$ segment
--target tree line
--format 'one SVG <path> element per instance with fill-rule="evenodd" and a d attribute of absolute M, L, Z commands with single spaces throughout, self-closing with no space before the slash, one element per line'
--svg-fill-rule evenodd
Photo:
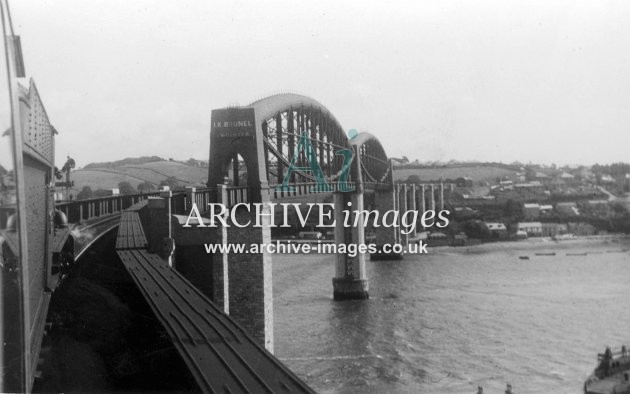
<path fill-rule="evenodd" d="M 118 183 L 117 187 L 119 190 L 120 195 L 129 195 L 143 193 L 148 193 L 160 189 L 164 186 L 168 186 L 172 190 L 176 190 L 182 187 L 181 186 L 175 177 L 168 177 L 157 184 L 147 181 L 142 182 L 135 187 L 127 181 L 123 181 Z M 94 190 L 89 186 L 83 186 L 83 187 L 76 196 L 76 200 L 84 200 L 86 199 L 103 197 L 112 195 L 112 190 L 100 188 Z"/>

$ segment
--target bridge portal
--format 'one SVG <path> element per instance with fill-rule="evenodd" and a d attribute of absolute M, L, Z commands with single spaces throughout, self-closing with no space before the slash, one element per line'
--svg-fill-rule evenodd
<path fill-rule="evenodd" d="M 227 182 L 231 187 L 239 186 L 239 179 L 243 176 L 237 158 L 242 157 L 246 171 L 247 187 L 242 187 L 239 202 L 269 202 L 314 193 L 323 190 L 334 191 L 335 215 L 342 215 L 344 210 L 363 210 L 365 187 L 392 189 L 391 165 L 380 142 L 372 134 L 362 133 L 349 140 L 342 126 L 326 107 L 309 97 L 292 94 L 279 94 L 256 101 L 245 107 L 235 107 L 213 110 L 211 124 L 208 187 L 218 189 Z M 242 291 L 261 293 L 253 295 L 258 299 L 271 299 L 271 256 L 265 251 L 255 256 L 228 255 L 229 298 L 239 298 Z M 338 255 L 333 285 L 334 299 L 368 298 L 368 282 L 365 272 L 366 253 L 358 253 L 354 256 L 344 253 Z M 364 218 L 360 215 L 352 220 L 358 226 L 344 227 L 342 217 L 336 219 L 335 240 L 337 244 L 365 244 Z M 232 228 L 227 230 L 227 243 L 235 243 L 241 241 L 270 240 L 270 228 L 265 227 L 244 229 Z M 246 318 L 266 310 L 272 310 L 270 306 L 252 304 L 238 307 L 243 309 L 237 313 L 235 302 L 229 302 L 230 312 L 237 320 L 240 313 Z M 243 288 L 237 288 L 236 279 L 231 276 L 233 272 L 238 276 L 247 271 L 249 278 Z M 353 157 L 348 174 L 348 161 L 338 152 L 353 152 Z M 385 209 L 392 209 L 394 203 L 391 199 Z M 314 166 L 312 161 L 316 161 L 317 171 L 307 171 Z M 303 140 L 307 139 L 308 149 L 304 149 Z M 237 215 L 247 215 L 243 211 Z"/>

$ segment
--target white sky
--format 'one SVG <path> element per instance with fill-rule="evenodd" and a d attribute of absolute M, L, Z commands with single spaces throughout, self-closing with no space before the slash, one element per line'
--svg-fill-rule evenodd
<path fill-rule="evenodd" d="M 388 155 L 431 160 L 529 161 L 561 164 L 630 161 L 630 2 L 626 1 L 373 1 L 84 1 L 12 1 L 14 26 L 21 37 L 27 73 L 34 77 L 52 121 L 60 133 L 57 140 L 57 161 L 61 165 L 69 153 L 79 164 L 152 154 L 179 159 L 208 158 L 210 110 L 232 104 L 242 104 L 283 90 L 311 96 L 326 105 L 347 129 L 367 130 L 380 138 Z"/>

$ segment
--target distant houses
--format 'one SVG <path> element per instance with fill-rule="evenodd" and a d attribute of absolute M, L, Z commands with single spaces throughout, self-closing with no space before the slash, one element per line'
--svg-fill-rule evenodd
<path fill-rule="evenodd" d="M 554 237 L 558 235 L 567 234 L 567 225 L 560 223 L 541 223 L 542 231 L 542 236 L 547 237 Z"/>
<path fill-rule="evenodd" d="M 555 206 L 549 204 L 527 203 L 523 204 L 522 213 L 524 219 L 532 221 L 539 218 L 551 217 L 551 215 L 555 212 L 558 216 L 567 218 L 580 216 L 580 211 L 576 202 L 560 202 L 555 204 Z M 592 211 L 603 213 L 605 213 L 608 208 L 608 200 L 594 200 L 586 202 Z"/>
<path fill-rule="evenodd" d="M 534 178 L 535 181 L 540 181 L 538 182 L 544 183 L 548 182 L 551 178 L 546 174 L 542 172 L 536 172 L 533 178 Z"/>
<path fill-rule="evenodd" d="M 600 181 L 603 184 L 611 184 L 615 183 L 615 180 L 611 175 L 605 174 L 601 176 Z"/>
<path fill-rule="evenodd" d="M 596 234 L 597 232 L 596 228 L 592 225 L 588 223 L 579 222 L 577 223 L 573 223 L 569 222 L 567 226 L 568 233 L 574 234 L 578 236 L 591 236 Z"/>
<path fill-rule="evenodd" d="M 575 216 L 579 216 L 579 209 L 577 208 L 577 204 L 574 202 L 559 202 L 561 203 L 557 203 L 555 208 L 559 215 L 564 216 L 570 217 Z"/>
<path fill-rule="evenodd" d="M 519 222 L 517 225 L 517 231 L 520 231 L 525 233 L 528 237 L 535 236 L 542 236 L 542 223 L 540 222 Z"/>
<path fill-rule="evenodd" d="M 589 200 L 581 203 L 582 211 L 587 215 L 602 218 L 609 218 L 613 211 L 611 208 L 611 203 L 607 200 Z"/>
<path fill-rule="evenodd" d="M 541 216 L 548 216 L 552 213 L 553 209 L 553 206 L 551 205 L 540 205 L 539 210 L 540 217 Z"/>
<path fill-rule="evenodd" d="M 576 183 L 576 177 L 570 173 L 564 172 L 558 177 L 562 180 L 568 185 L 572 185 Z"/>
<path fill-rule="evenodd" d="M 489 231 L 491 239 L 504 240 L 508 238 L 508 232 L 507 228 L 504 223 L 498 222 L 484 222 L 484 224 Z"/>
<path fill-rule="evenodd" d="M 630 165 L 595 166 L 591 167 L 575 166 L 551 166 L 525 165 L 514 163 L 512 167 L 481 176 L 478 167 L 471 166 L 465 167 L 449 165 L 436 166 L 418 169 L 429 173 L 428 179 L 444 179 L 451 187 L 445 198 L 455 226 L 448 234 L 453 243 L 464 243 L 462 239 L 455 240 L 455 234 L 463 232 L 470 238 L 464 242 L 473 240 L 488 241 L 503 239 L 520 239 L 528 237 L 546 237 L 601 234 L 605 231 L 628 231 L 626 211 L 622 209 L 622 199 L 614 203 L 615 197 L 630 191 Z M 410 170 L 405 166 L 406 175 Z"/>
<path fill-rule="evenodd" d="M 523 183 L 518 183 L 514 184 L 514 188 L 517 190 L 542 190 L 543 188 L 543 184 L 539 181 L 533 181 L 529 182 Z"/>
<path fill-rule="evenodd" d="M 535 219 L 539 217 L 540 211 L 540 204 L 536 203 L 525 203 L 523 206 L 523 211 L 522 209 L 523 217 L 526 219 Z"/>
<path fill-rule="evenodd" d="M 479 217 L 479 211 L 475 209 L 466 206 L 462 207 L 461 206 L 457 207 L 453 207 L 453 214 L 456 219 L 461 220 L 465 220 Z"/>
<path fill-rule="evenodd" d="M 527 234 L 528 237 L 553 237 L 569 233 L 569 225 L 562 223 L 540 222 L 519 222 L 517 225 L 517 232 L 521 232 Z"/>

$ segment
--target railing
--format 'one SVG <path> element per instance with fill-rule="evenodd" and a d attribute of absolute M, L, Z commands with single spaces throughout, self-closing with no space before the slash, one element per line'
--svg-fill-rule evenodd
<path fill-rule="evenodd" d="M 624 357 L 628 357 L 629 354 L 627 349 L 625 345 L 620 348 L 621 349 L 615 350 L 610 351 L 610 356 L 614 359 Z M 600 361 L 605 358 L 605 353 L 598 353 L 598 361 Z"/>
<path fill-rule="evenodd" d="M 229 208 L 239 203 L 256 202 L 255 195 L 262 192 L 256 188 L 245 186 L 219 186 L 206 188 L 188 188 L 184 191 L 175 191 L 169 194 L 172 214 L 189 215 L 193 201 L 201 212 L 206 212 L 209 203 L 216 202 L 221 202 Z M 148 198 L 162 196 L 162 192 L 147 193 L 130 195 L 118 195 L 82 200 L 56 202 L 56 207 L 66 215 L 69 223 L 80 223 L 120 213 L 135 204 Z M 275 199 L 307 195 L 317 193 L 330 193 L 339 191 L 338 184 L 331 184 L 332 191 L 318 191 L 318 183 L 309 183 L 295 183 L 290 185 L 294 190 L 283 190 L 276 185 L 270 186 L 261 193 L 268 193 L 268 198 Z M 364 183 L 364 188 L 371 190 L 378 190 L 391 187 L 385 184 L 377 183 Z M 355 187 L 355 183 L 349 182 L 348 186 Z"/>
<path fill-rule="evenodd" d="M 145 193 L 147 194 L 124 195 L 118 195 L 82 200 L 56 202 L 55 207 L 66 215 L 69 223 L 79 223 L 119 213 L 138 202 L 153 196 L 159 196 L 159 193 Z"/>
<path fill-rule="evenodd" d="M 279 187 L 282 185 L 276 185 L 270 186 L 270 197 L 276 199 L 280 198 L 300 196 L 316 193 L 332 193 L 340 191 L 337 183 L 328 184 L 333 191 L 321 190 L 321 187 L 316 183 L 310 182 L 308 183 L 296 183 L 289 185 L 295 189 L 291 191 L 283 190 Z M 392 186 L 391 184 L 379 182 L 363 182 L 363 189 L 372 191 L 391 190 Z M 351 188 L 355 188 L 356 184 L 353 182 L 347 182 L 347 185 Z"/>
<path fill-rule="evenodd" d="M 385 182 L 365 182 L 363 183 L 365 191 L 366 190 L 379 191 L 383 191 L 392 190 L 392 184 Z"/>
<path fill-rule="evenodd" d="M 118 214 L 137 203 L 152 197 L 160 197 L 163 192 L 152 192 L 148 193 L 129 195 L 118 195 L 80 200 L 56 202 L 56 208 L 65 214 L 69 223 L 81 223 L 96 219 Z M 170 201 L 172 214 L 187 214 L 191 207 L 190 197 L 191 193 L 188 191 L 178 191 L 172 193 Z M 209 189 L 199 189 L 194 194 L 194 199 L 200 209 L 207 206 L 208 202 L 212 200 L 212 192 L 216 192 L 217 189 L 207 188 Z"/>

